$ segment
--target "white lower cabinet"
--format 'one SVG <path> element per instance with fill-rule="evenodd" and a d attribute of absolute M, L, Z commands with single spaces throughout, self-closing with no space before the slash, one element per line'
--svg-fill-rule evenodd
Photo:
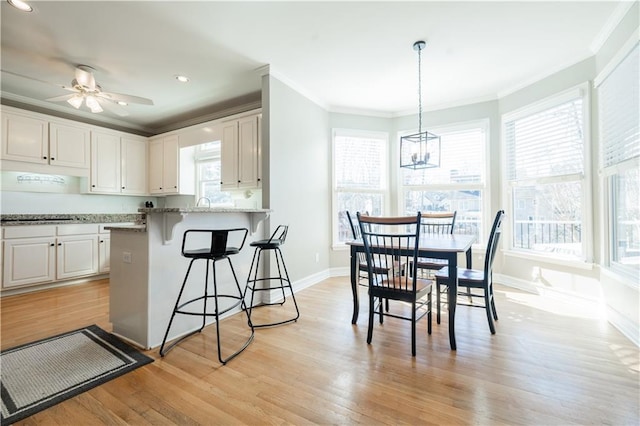
<path fill-rule="evenodd" d="M 55 280 L 56 276 L 56 269 L 55 265 L 56 251 L 55 239 L 53 235 L 49 237 L 19 238 L 4 241 L 3 254 L 4 255 L 3 262 L 4 267 L 3 274 L 3 288 L 9 288 L 31 284 L 51 282 Z"/>
<path fill-rule="evenodd" d="M 57 251 L 56 255 L 57 261 L 57 266 L 56 277 L 58 280 L 74 278 L 81 276 L 98 274 L 98 235 L 81 235 L 79 236 L 63 236 L 57 238 Z"/>
<path fill-rule="evenodd" d="M 104 229 L 105 226 L 122 225 L 130 225 L 131 223 L 112 224 L 93 224 L 41 225 L 3 227 L 2 232 L 3 241 L 0 252 L 2 257 L 2 289 L 42 284 L 109 273 L 110 267 L 110 232 Z"/>

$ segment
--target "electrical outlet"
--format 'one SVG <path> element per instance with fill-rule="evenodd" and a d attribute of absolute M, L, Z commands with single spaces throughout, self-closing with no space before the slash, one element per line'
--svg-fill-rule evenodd
<path fill-rule="evenodd" d="M 123 252 L 123 262 L 126 263 L 132 263 L 132 256 L 131 252 Z"/>

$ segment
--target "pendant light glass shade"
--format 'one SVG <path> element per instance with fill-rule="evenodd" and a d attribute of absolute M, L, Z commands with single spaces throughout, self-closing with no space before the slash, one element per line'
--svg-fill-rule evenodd
<path fill-rule="evenodd" d="M 423 41 L 418 41 L 414 43 L 413 47 L 418 53 L 418 93 L 419 105 L 418 118 L 419 124 L 418 133 L 400 137 L 400 168 L 418 169 L 433 168 L 440 166 L 440 145 L 441 141 L 440 137 L 427 131 L 422 131 L 422 105 L 421 82 L 421 52 L 427 44 Z"/>

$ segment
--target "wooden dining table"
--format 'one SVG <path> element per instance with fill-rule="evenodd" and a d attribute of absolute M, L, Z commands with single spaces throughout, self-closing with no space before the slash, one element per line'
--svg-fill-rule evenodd
<path fill-rule="evenodd" d="M 466 267 L 471 269 L 472 259 L 472 246 L 476 239 L 474 235 L 460 234 L 424 234 L 420 236 L 418 257 L 423 258 L 433 258 L 446 260 L 449 268 L 448 274 L 450 278 L 448 286 L 448 317 L 450 346 L 452 350 L 456 350 L 455 327 L 455 317 L 458 281 L 457 267 L 458 263 L 458 254 L 465 253 L 466 257 Z M 350 274 L 353 299 L 353 309 L 352 324 L 356 324 L 359 313 L 358 280 L 358 253 L 364 252 L 364 245 L 362 240 L 351 240 L 346 243 L 350 248 L 351 257 L 350 262 Z"/>

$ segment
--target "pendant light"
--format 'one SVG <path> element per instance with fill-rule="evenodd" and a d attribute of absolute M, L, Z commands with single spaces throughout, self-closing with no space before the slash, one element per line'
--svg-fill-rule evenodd
<path fill-rule="evenodd" d="M 400 142 L 400 168 L 418 169 L 433 168 L 440 166 L 440 145 L 441 141 L 440 137 L 427 131 L 422 132 L 422 106 L 421 63 L 421 52 L 426 46 L 426 41 L 416 41 L 413 45 L 413 49 L 418 52 L 418 98 L 419 102 L 418 123 L 419 121 L 418 133 L 401 137 Z"/>

